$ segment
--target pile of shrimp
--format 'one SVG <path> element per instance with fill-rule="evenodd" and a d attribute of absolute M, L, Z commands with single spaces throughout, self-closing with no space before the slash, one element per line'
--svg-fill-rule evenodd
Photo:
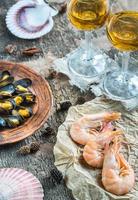
<path fill-rule="evenodd" d="M 119 120 L 121 117 L 121 113 L 115 112 L 105 112 L 105 113 L 85 115 L 81 118 L 72 124 L 70 131 L 70 135 L 73 141 L 84 146 L 83 153 L 83 157 L 87 164 L 95 168 L 102 168 L 102 182 L 104 187 L 107 191 L 117 195 L 122 195 L 126 194 L 133 188 L 135 180 L 134 172 L 132 168 L 121 153 L 119 153 L 121 146 L 121 142 L 123 131 L 117 128 L 113 124 L 113 122 Z"/>

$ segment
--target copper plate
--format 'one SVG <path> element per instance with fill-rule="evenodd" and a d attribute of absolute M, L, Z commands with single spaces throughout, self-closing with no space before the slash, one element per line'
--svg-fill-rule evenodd
<path fill-rule="evenodd" d="M 47 120 L 51 110 L 53 101 L 52 98 L 52 94 L 51 90 L 47 81 L 34 71 L 28 67 L 24 65 L 16 63 L 13 63 L 5 61 L 0 61 L 0 71 L 7 70 L 14 76 L 16 80 L 24 78 L 30 78 L 32 81 L 32 85 L 30 89 L 36 96 L 36 102 L 33 108 L 33 116 L 27 120 L 24 124 L 16 128 L 12 129 L 0 130 L 0 145 L 17 142 L 31 135 L 41 127 L 46 121 Z"/>

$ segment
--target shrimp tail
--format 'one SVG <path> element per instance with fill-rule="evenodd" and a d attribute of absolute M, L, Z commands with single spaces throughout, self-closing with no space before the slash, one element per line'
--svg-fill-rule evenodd
<path fill-rule="evenodd" d="M 107 121 L 107 122 L 119 120 L 121 117 L 121 113 L 117 112 L 113 112 L 111 113 L 107 113 L 105 116 L 105 121 Z"/>

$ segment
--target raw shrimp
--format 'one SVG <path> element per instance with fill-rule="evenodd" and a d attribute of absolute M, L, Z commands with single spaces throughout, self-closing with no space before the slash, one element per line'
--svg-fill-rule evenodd
<path fill-rule="evenodd" d="M 71 137 L 76 143 L 84 145 L 92 138 L 96 135 L 99 134 L 99 131 L 96 131 L 97 127 L 99 126 L 101 127 L 100 131 L 101 131 L 103 127 L 109 123 L 109 122 L 114 121 L 119 119 L 121 115 L 121 113 L 115 112 L 104 112 L 106 113 L 102 113 L 96 114 L 86 115 L 81 118 L 72 124 L 70 131 L 70 135 Z M 113 127 L 112 128 L 113 130 Z"/>
<path fill-rule="evenodd" d="M 134 172 L 132 168 L 125 159 L 123 155 L 119 153 L 120 144 L 116 143 L 118 142 L 116 140 L 111 147 L 107 148 L 104 160 L 102 174 L 102 182 L 106 190 L 114 194 L 119 195 L 123 195 L 127 193 L 133 188 L 135 180 L 135 177 Z"/>
<path fill-rule="evenodd" d="M 107 130 L 109 131 L 103 132 L 99 135 L 99 136 L 92 140 L 92 138 L 85 146 L 83 152 L 83 157 L 86 162 L 91 166 L 97 168 L 102 168 L 103 164 L 104 156 L 104 149 L 107 143 L 108 145 L 114 138 L 115 137 L 116 137 L 122 134 L 122 132 L 121 130 L 111 131 Z"/>

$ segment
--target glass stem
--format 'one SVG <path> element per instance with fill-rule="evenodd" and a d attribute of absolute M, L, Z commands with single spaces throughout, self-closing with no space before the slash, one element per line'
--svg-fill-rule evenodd
<path fill-rule="evenodd" d="M 91 60 L 91 47 L 92 49 L 91 40 L 91 32 L 89 31 L 85 31 L 85 47 L 86 55 L 86 59 L 87 61 Z"/>
<path fill-rule="evenodd" d="M 122 59 L 122 73 L 124 77 L 124 79 L 126 79 L 126 75 L 125 75 L 128 70 L 128 66 L 130 57 L 130 52 L 123 52 Z"/>

